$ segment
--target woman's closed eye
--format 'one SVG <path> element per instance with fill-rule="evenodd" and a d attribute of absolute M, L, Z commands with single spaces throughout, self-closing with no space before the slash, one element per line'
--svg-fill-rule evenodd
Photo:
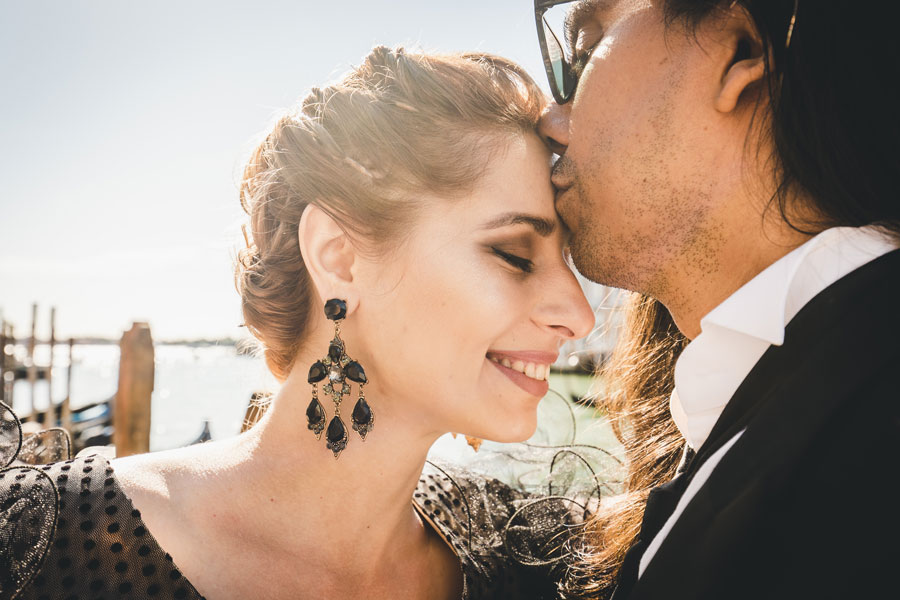
<path fill-rule="evenodd" d="M 520 270 L 525 273 L 531 273 L 534 268 L 534 263 L 530 260 L 504 251 L 496 247 L 491 247 L 492 252 L 510 265 Z"/>

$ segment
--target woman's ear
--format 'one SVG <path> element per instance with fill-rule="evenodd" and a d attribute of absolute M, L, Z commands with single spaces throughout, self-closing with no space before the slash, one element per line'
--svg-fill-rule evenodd
<path fill-rule="evenodd" d="M 722 113 L 733 112 L 738 105 L 741 95 L 752 85 L 763 80 L 765 76 L 766 59 L 763 53 L 761 39 L 749 15 L 741 8 L 732 8 L 719 33 L 721 37 L 720 42 L 726 52 L 723 56 L 727 61 L 715 100 L 715 109 Z"/>
<path fill-rule="evenodd" d="M 331 216 L 317 206 L 310 204 L 304 209 L 298 228 L 298 239 L 300 252 L 322 304 L 333 297 L 346 300 L 348 313 L 352 313 L 358 305 L 359 297 L 355 292 L 354 279 L 354 266 L 357 262 L 355 249 L 346 233 Z"/>

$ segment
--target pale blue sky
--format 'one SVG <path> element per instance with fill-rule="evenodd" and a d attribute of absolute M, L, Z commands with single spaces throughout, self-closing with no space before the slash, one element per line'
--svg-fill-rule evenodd
<path fill-rule="evenodd" d="M 530 0 L 378 1 L 247 1 L 0 0 L 0 182 L 0 310 L 25 333 L 33 300 L 42 304 L 40 332 L 46 331 L 50 304 L 57 305 L 59 335 L 118 335 L 134 320 L 149 320 L 156 339 L 241 335 L 238 299 L 232 283 L 231 260 L 242 220 L 236 190 L 236 175 L 255 138 L 279 110 L 359 62 L 371 46 L 403 44 L 431 50 L 480 50 L 500 53 L 522 63 L 545 88 Z"/>

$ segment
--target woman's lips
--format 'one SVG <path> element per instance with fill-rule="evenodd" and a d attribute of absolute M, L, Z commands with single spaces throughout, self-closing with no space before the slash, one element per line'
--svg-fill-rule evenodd
<path fill-rule="evenodd" d="M 488 358 L 508 359 L 513 362 L 517 361 L 537 363 L 548 365 L 555 363 L 559 356 L 559 352 L 536 351 L 538 350 L 526 351 L 498 350 L 490 350 L 486 353 Z"/>
<path fill-rule="evenodd" d="M 486 354 L 489 361 L 513 382 L 528 393 L 542 398 L 547 393 L 549 386 L 547 380 L 549 376 L 550 366 L 558 359 L 558 353 L 554 353 L 538 351 L 491 351 Z"/>
<path fill-rule="evenodd" d="M 516 385 L 529 394 L 538 398 L 545 396 L 549 389 L 549 382 L 546 380 L 536 380 L 518 371 L 491 360 L 488 361 Z"/>

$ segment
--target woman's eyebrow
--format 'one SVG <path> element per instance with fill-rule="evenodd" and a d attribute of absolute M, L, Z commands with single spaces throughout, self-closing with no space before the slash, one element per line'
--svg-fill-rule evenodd
<path fill-rule="evenodd" d="M 489 221 L 482 226 L 483 230 L 495 229 L 511 225 L 522 224 L 530 225 L 534 229 L 536 233 L 542 237 L 548 237 L 556 230 L 556 221 L 535 215 L 524 213 L 509 212 L 501 215 Z"/>

